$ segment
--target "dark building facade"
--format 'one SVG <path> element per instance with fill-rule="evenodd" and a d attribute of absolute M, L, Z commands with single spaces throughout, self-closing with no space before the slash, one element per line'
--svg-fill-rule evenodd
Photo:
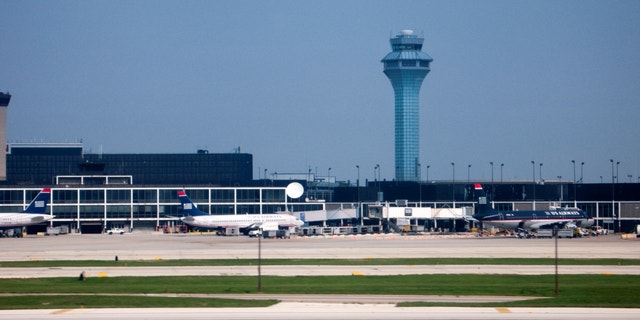
<path fill-rule="evenodd" d="M 585 211 L 595 218 L 597 224 L 619 232 L 635 232 L 636 226 L 640 224 L 640 183 L 622 183 L 578 184 L 562 181 L 539 183 L 511 181 L 492 184 L 486 181 L 470 182 L 431 182 L 427 183 L 388 181 L 367 182 L 366 187 L 338 187 L 332 189 L 334 202 L 388 202 L 407 201 L 417 206 L 444 207 L 458 207 L 473 206 L 478 198 L 474 193 L 474 183 L 481 183 L 491 202 L 494 202 L 496 208 L 503 210 L 544 210 L 552 206 L 577 207 Z"/>
<path fill-rule="evenodd" d="M 11 94 L 7 93 L 0 92 L 0 146 L 6 146 L 6 129 L 7 111 L 9 103 L 11 99 Z M 0 181 L 6 180 L 6 148 L 0 148 Z"/>
<path fill-rule="evenodd" d="M 250 184 L 253 178 L 252 174 L 253 162 L 251 154 L 241 153 L 232 153 L 226 154 L 212 153 L 202 150 L 192 154 L 84 154 L 82 143 L 38 144 L 11 144 L 7 156 L 7 185 L 56 185 L 56 177 L 63 176 L 131 176 L 130 183 L 137 185 L 191 185 L 234 186 Z M 101 180 L 86 180 L 85 184 L 101 184 Z"/>

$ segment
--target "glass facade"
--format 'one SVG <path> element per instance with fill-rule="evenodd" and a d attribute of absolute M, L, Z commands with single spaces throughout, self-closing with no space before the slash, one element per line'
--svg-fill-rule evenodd
<path fill-rule="evenodd" d="M 419 138 L 419 98 L 420 88 L 424 79 L 430 70 L 429 65 L 432 60 L 426 53 L 420 51 L 422 47 L 423 39 L 416 36 L 411 31 L 407 30 L 389 41 L 393 51 L 383 58 L 384 72 L 389 79 L 393 87 L 395 96 L 395 177 L 397 181 L 420 181 Z"/>
<path fill-rule="evenodd" d="M 154 229 L 158 227 L 181 224 L 177 217 L 182 216 L 177 191 L 184 190 L 202 211 L 215 215 L 227 215 L 252 213 L 270 214 L 285 210 L 299 212 L 341 208 L 353 208 L 356 203 L 356 192 L 360 191 L 362 203 L 375 203 L 373 194 L 378 190 L 382 190 L 391 202 L 400 198 L 408 200 L 408 207 L 452 208 L 452 184 L 430 183 L 421 186 L 412 182 L 399 183 L 390 181 L 378 186 L 357 189 L 353 187 L 342 190 L 352 192 L 353 196 L 340 195 L 341 203 L 311 202 L 302 197 L 298 199 L 285 198 L 286 186 L 240 187 L 73 187 L 60 186 L 51 188 L 52 196 L 47 212 L 54 215 L 52 226 L 66 225 L 72 230 L 79 230 L 84 233 L 97 233 L 114 226 L 130 229 Z M 538 186 L 536 202 L 522 199 L 523 183 L 503 183 L 495 185 L 498 201 L 494 202 L 494 208 L 502 210 L 531 210 L 534 204 L 536 209 L 541 210 L 550 206 L 571 207 L 575 205 L 592 215 L 598 224 L 614 230 L 621 224 L 623 230 L 634 230 L 640 218 L 640 202 L 636 201 L 640 184 L 616 184 L 616 200 L 607 199 L 613 195 L 608 192 L 599 198 L 575 200 L 564 196 L 553 183 Z M 24 209 L 41 190 L 37 188 L 0 188 L 0 212 L 16 212 Z M 458 192 L 454 201 L 456 207 L 473 207 L 475 202 L 466 198 L 464 192 Z M 587 194 L 591 188 L 601 189 L 602 184 L 582 185 L 581 191 Z M 48 225 L 29 226 L 30 233 L 45 231 Z M 366 190 L 370 190 L 371 197 L 365 197 Z"/>
<path fill-rule="evenodd" d="M 84 230 L 89 226 L 93 228 L 90 232 L 98 232 L 113 226 L 132 228 L 152 228 L 172 224 L 181 224 L 177 217 L 181 216 L 180 204 L 177 194 L 178 190 L 184 190 L 198 207 L 202 211 L 212 214 L 271 214 L 285 210 L 285 187 L 219 187 L 196 187 L 190 188 L 152 187 L 82 188 L 64 187 L 54 188 L 47 212 L 55 216 L 51 225 L 68 225 L 71 229 Z M 23 210 L 39 192 L 41 189 L 1 188 L 0 193 L 0 212 L 15 212 Z M 324 210 L 324 204 L 310 204 L 301 199 L 292 199 L 288 198 L 286 202 L 290 210 L 298 211 L 311 210 Z M 45 224 L 35 228 L 46 228 Z"/>

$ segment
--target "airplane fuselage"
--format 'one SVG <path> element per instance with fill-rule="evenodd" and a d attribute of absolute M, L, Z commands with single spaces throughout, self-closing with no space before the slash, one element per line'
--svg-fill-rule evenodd
<path fill-rule="evenodd" d="M 561 210 L 547 210 L 525 211 L 500 211 L 496 210 L 477 217 L 484 224 L 505 229 L 514 229 L 518 228 L 529 229 L 538 229 L 542 227 L 557 225 L 568 225 L 573 224 L 579 227 L 590 227 L 593 223 L 593 219 L 588 216 L 584 211 L 577 209 L 563 209 Z"/>
<path fill-rule="evenodd" d="M 0 228 L 6 228 L 19 227 L 37 224 L 49 221 L 54 217 L 48 214 L 36 214 L 14 213 L 0 213 Z"/>
<path fill-rule="evenodd" d="M 233 227 L 242 228 L 247 228 L 253 226 L 258 226 L 264 223 L 275 223 L 280 226 L 300 226 L 303 221 L 298 220 L 293 216 L 286 214 L 246 214 L 244 215 L 210 215 L 188 216 L 181 218 L 181 221 L 191 226 L 206 228 L 229 228 Z"/>

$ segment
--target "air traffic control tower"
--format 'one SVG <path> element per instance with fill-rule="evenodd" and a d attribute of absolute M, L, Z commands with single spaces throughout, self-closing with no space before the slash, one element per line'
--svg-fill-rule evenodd
<path fill-rule="evenodd" d="M 0 92 L 0 181 L 4 181 L 7 179 L 6 160 L 6 128 L 7 110 L 11 97 L 9 93 Z"/>
<path fill-rule="evenodd" d="M 403 30 L 400 34 L 390 40 L 392 51 L 385 56 L 381 61 L 384 65 L 384 72 L 391 82 L 395 95 L 395 180 L 400 181 L 420 181 L 419 138 L 419 95 L 421 84 L 430 70 L 430 63 L 434 60 L 426 53 L 421 51 L 424 39 L 414 35 L 412 30 Z"/>

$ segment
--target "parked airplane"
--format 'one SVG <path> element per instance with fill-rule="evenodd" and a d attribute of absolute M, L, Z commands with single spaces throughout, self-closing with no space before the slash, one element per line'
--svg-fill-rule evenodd
<path fill-rule="evenodd" d="M 49 188 L 43 188 L 24 211 L 20 212 L 0 213 L 0 230 L 6 230 L 16 228 L 16 229 L 31 225 L 38 224 L 49 221 L 54 217 L 50 214 L 46 214 L 46 207 L 50 199 L 51 189 Z M 21 230 L 17 231 L 13 230 L 18 234 L 22 234 Z"/>
<path fill-rule="evenodd" d="M 196 206 L 189 198 L 184 191 L 178 191 L 178 195 L 180 200 L 184 217 L 180 218 L 184 223 L 191 226 L 216 229 L 217 228 L 229 228 L 234 227 L 244 229 L 253 229 L 258 227 L 265 223 L 275 224 L 288 227 L 297 226 L 301 226 L 304 222 L 289 214 L 256 214 L 222 215 L 211 215 L 205 212 L 200 211 Z"/>
<path fill-rule="evenodd" d="M 557 225 L 559 228 L 570 227 L 590 227 L 595 222 L 589 214 L 578 208 L 561 208 L 545 210 L 502 211 L 493 209 L 487 200 L 486 195 L 480 184 L 475 184 L 474 188 L 478 199 L 477 210 L 473 217 L 483 223 L 483 224 L 505 229 L 515 229 L 519 228 L 526 229 L 531 229 L 550 228 Z"/>

